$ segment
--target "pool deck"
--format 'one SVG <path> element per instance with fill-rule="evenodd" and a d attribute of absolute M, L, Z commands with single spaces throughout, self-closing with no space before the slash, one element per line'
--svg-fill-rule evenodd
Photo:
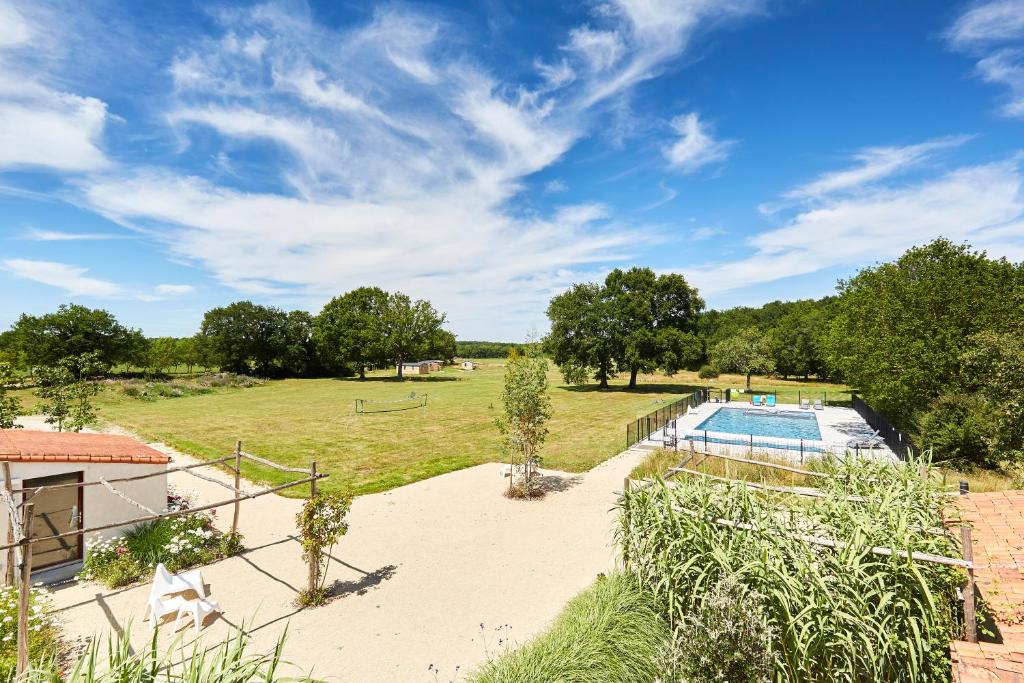
<path fill-rule="evenodd" d="M 873 435 L 874 431 L 854 409 L 845 407 L 825 406 L 820 411 L 813 408 L 801 409 L 799 405 L 780 403 L 773 409 L 814 414 L 817 420 L 822 441 L 829 445 L 834 452 L 840 453 L 845 451 L 847 442 L 855 438 L 867 438 Z M 748 401 L 744 402 L 735 400 L 728 403 L 708 402 L 677 418 L 677 430 L 680 435 L 695 428 L 720 408 L 762 410 L 774 410 L 769 408 L 752 406 Z M 745 445 L 715 443 L 715 447 L 724 453 L 750 453 L 750 448 Z M 877 458 L 895 459 L 891 450 L 884 446 L 870 451 L 861 451 Z M 783 457 L 791 456 L 793 452 L 783 449 L 755 447 L 755 451 Z M 644 443 L 650 445 L 662 445 L 663 431 L 658 430 Z M 742 433 L 740 437 L 748 436 Z"/>

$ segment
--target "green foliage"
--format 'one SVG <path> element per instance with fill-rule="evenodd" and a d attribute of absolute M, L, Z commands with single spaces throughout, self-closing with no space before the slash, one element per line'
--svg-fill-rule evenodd
<path fill-rule="evenodd" d="M 720 372 L 717 366 L 710 364 L 706 364 L 701 366 L 698 372 L 698 378 L 706 380 L 711 380 L 720 376 Z"/>
<path fill-rule="evenodd" d="M 89 352 L 76 357 L 65 358 L 56 366 L 39 368 L 37 372 L 38 388 L 35 394 L 44 400 L 37 408 L 45 417 L 46 423 L 56 425 L 59 431 L 72 431 L 77 432 L 98 420 L 93 400 L 100 391 L 100 387 L 96 382 L 89 380 L 91 375 L 101 370 L 97 352 Z"/>
<path fill-rule="evenodd" d="M 756 373 L 769 373 L 774 371 L 775 365 L 768 342 L 764 334 L 753 328 L 748 328 L 718 342 L 711 350 L 711 357 L 713 364 L 721 370 L 741 373 L 746 376 L 746 386 L 748 390 L 751 385 L 751 374 Z"/>
<path fill-rule="evenodd" d="M 523 354 L 512 351 L 506 364 L 504 386 L 501 398 L 503 414 L 495 420 L 503 439 L 504 447 L 511 457 L 513 466 L 517 463 L 523 468 L 524 475 L 523 482 L 526 497 L 532 496 L 532 463 L 539 462 L 539 450 L 548 435 L 548 422 L 552 415 L 551 401 L 548 391 L 547 373 L 548 367 L 547 361 L 532 348 L 527 348 Z M 514 484 L 515 476 L 511 476 L 509 485 Z"/>
<path fill-rule="evenodd" d="M 455 354 L 455 336 L 441 327 L 446 321 L 445 315 L 437 312 L 429 302 L 424 300 L 412 300 L 407 295 L 397 292 L 389 294 L 380 327 L 381 337 L 385 357 L 397 365 L 399 378 L 404 377 L 402 363 L 431 355 L 443 360 L 450 360 Z"/>
<path fill-rule="evenodd" d="M 171 337 L 148 338 L 148 349 L 145 357 L 147 368 L 162 373 L 165 368 L 174 366 L 183 362 L 180 351 L 179 340 Z"/>
<path fill-rule="evenodd" d="M 1019 320 L 1019 326 L 1015 330 L 1003 333 L 985 331 L 973 336 L 971 340 L 972 348 L 963 355 L 964 371 L 963 386 L 966 391 L 980 399 L 984 410 L 992 421 L 992 427 L 987 436 L 988 458 L 992 461 L 1024 461 L 1024 396 L 1020 390 L 1024 385 L 1024 320 Z"/>
<path fill-rule="evenodd" d="M 696 334 L 698 317 L 705 303 L 679 274 L 656 275 L 651 269 L 634 267 L 626 272 L 616 268 L 606 278 L 604 284 L 580 284 L 552 299 L 547 310 L 552 329 L 546 340 L 546 348 L 561 368 L 566 382 L 581 385 L 592 371 L 604 389 L 614 369 L 630 372 L 630 388 L 635 388 L 638 374 L 661 370 L 670 375 L 698 360 L 702 352 L 701 342 Z"/>
<path fill-rule="evenodd" d="M 16 387 L 16 378 L 12 366 L 6 362 L 0 362 L 0 429 L 9 429 L 21 426 L 15 424 L 15 419 L 23 412 L 22 404 L 19 397 L 9 392 Z"/>
<path fill-rule="evenodd" d="M 917 463 L 895 466 L 883 463 L 830 464 L 822 488 L 824 496 L 813 505 L 765 496 L 739 484 L 719 485 L 702 478 L 676 479 L 672 488 L 659 481 L 643 489 L 629 489 L 622 502 L 618 537 L 627 570 L 657 595 L 661 609 L 673 625 L 682 625 L 704 603 L 715 584 L 732 575 L 747 589 L 759 593 L 775 639 L 772 650 L 780 655 L 773 677 L 776 681 L 945 682 L 949 680 L 948 641 L 956 634 L 956 588 L 963 580 L 962 572 L 945 566 L 870 553 L 871 546 L 958 557 L 959 541 L 948 533 L 929 533 L 941 527 L 950 503 L 940 486 L 918 476 Z M 841 548 L 827 548 L 803 540 L 808 535 L 843 541 Z M 742 526 L 716 524 L 717 519 L 734 521 Z"/>
<path fill-rule="evenodd" d="M 161 652 L 158 644 L 159 630 L 154 629 L 149 646 L 136 650 L 132 646 L 130 632 L 115 636 L 108 636 L 106 642 L 97 637 L 90 642 L 72 670 L 60 679 L 65 683 L 282 683 L 286 681 L 311 680 L 281 677 L 278 673 L 288 632 L 283 632 L 271 653 L 251 655 L 248 651 L 249 640 L 243 624 L 233 634 L 214 646 L 197 640 L 187 652 L 181 645 L 183 636 L 178 636 L 166 650 Z M 45 668 L 33 667 L 25 677 L 25 683 L 51 683 L 55 680 L 52 672 Z"/>
<path fill-rule="evenodd" d="M 917 415 L 942 393 L 960 386 L 964 357 L 976 344 L 974 335 L 984 331 L 1002 332 L 1020 324 L 1024 297 L 1024 267 L 1014 265 L 1003 259 L 995 260 L 942 238 L 923 246 L 910 249 L 896 261 L 864 269 L 854 277 L 840 283 L 840 293 L 825 346 L 830 360 L 873 407 L 906 428 L 913 424 Z"/>
<path fill-rule="evenodd" d="M 667 625 L 657 611 L 651 594 L 641 589 L 632 578 L 619 573 L 599 578 L 594 585 L 571 600 L 549 630 L 525 645 L 490 662 L 469 679 L 472 683 L 516 683 L 548 681 L 563 683 L 649 683 L 659 676 L 658 657 L 671 638 Z"/>
<path fill-rule="evenodd" d="M 29 659 L 34 665 L 52 675 L 52 668 L 50 664 L 57 656 L 60 643 L 60 632 L 58 623 L 51 613 L 51 606 L 48 592 L 42 588 L 32 588 L 29 600 Z M 0 680 L 9 681 L 13 679 L 16 667 L 17 649 L 18 588 L 12 587 L 0 587 Z"/>
<path fill-rule="evenodd" d="M 313 581 L 315 589 L 304 589 L 297 598 L 301 606 L 316 606 L 324 603 L 328 597 L 325 586 L 327 570 L 333 547 L 348 530 L 347 515 L 351 506 L 351 499 L 334 494 L 320 493 L 306 501 L 296 519 L 304 559 L 315 562 L 314 570 L 316 574 Z"/>
<path fill-rule="evenodd" d="M 920 447 L 931 449 L 936 461 L 962 468 L 977 466 L 996 466 L 998 462 L 989 461 L 992 453 L 989 449 L 988 444 L 996 430 L 995 420 L 987 401 L 979 395 L 955 393 L 945 393 L 934 400 L 919 419 L 917 430 L 921 435 Z"/>
<path fill-rule="evenodd" d="M 388 303 L 388 293 L 378 287 L 361 287 L 334 298 L 325 305 L 314 321 L 313 338 L 320 358 L 325 367 L 336 371 L 353 365 L 357 370 L 361 379 L 365 377 L 366 366 L 383 365 L 389 361 L 383 335 L 383 322 Z"/>
<path fill-rule="evenodd" d="M 79 580 L 96 580 L 110 588 L 132 584 L 149 578 L 158 563 L 163 563 L 173 574 L 194 566 L 204 565 L 238 553 L 242 549 L 240 535 L 226 534 L 215 528 L 210 514 L 196 513 L 173 518 L 155 520 L 137 525 L 120 536 L 101 541 L 87 546 L 87 552 Z"/>
<path fill-rule="evenodd" d="M 94 353 L 103 371 L 119 362 L 137 361 L 145 350 L 145 340 L 140 331 L 127 328 L 118 322 L 114 316 L 105 310 L 88 308 L 80 305 L 61 305 L 56 312 L 39 316 L 21 315 L 11 328 L 12 337 L 10 344 L 20 352 L 28 366 L 54 366 L 69 357 L 80 357 L 84 354 Z M 78 368 L 72 367 L 72 372 L 79 377 Z"/>
<path fill-rule="evenodd" d="M 768 620 L 763 597 L 730 574 L 717 582 L 690 611 L 676 630 L 672 644 L 664 658 L 662 679 L 669 683 L 770 683 L 779 657 L 772 649 L 778 637 Z"/>
<path fill-rule="evenodd" d="M 502 358 L 507 357 L 511 350 L 521 350 L 522 344 L 511 342 L 469 341 L 458 340 L 456 343 L 456 349 L 455 356 L 462 358 Z"/>
<path fill-rule="evenodd" d="M 207 311 L 200 328 L 200 344 L 196 354 L 204 354 L 219 367 L 244 375 L 254 371 L 260 376 L 297 375 L 310 374 L 316 367 L 313 339 L 313 318 L 303 311 L 286 312 L 277 308 L 259 305 L 248 301 L 241 301 Z"/>

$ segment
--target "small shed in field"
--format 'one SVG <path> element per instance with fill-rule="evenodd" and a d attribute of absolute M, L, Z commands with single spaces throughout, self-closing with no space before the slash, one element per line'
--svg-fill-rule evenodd
<path fill-rule="evenodd" d="M 469 360 L 463 360 L 460 364 L 460 369 L 471 371 L 475 369 L 476 365 L 475 363 Z"/>
<path fill-rule="evenodd" d="M 80 487 L 70 486 L 30 493 L 34 487 L 51 486 L 116 479 L 163 472 L 162 476 L 153 476 L 135 481 L 118 482 L 113 486 L 124 495 L 156 512 L 164 510 L 167 503 L 167 475 L 168 456 L 127 436 L 103 434 L 36 431 L 24 429 L 0 430 L 0 461 L 10 464 L 13 500 L 18 504 L 28 497 L 34 505 L 32 536 L 38 538 L 129 520 L 146 513 L 102 485 Z M 31 544 L 33 569 L 46 569 L 81 561 L 84 556 L 84 540 L 80 535 Z M 6 503 L 0 500 L 0 539 L 6 539 L 10 518 Z M 129 525 L 105 530 L 103 537 L 117 536 Z M 0 566 L 6 565 L 6 554 L 0 554 Z"/>
<path fill-rule="evenodd" d="M 412 375 L 425 375 L 429 374 L 431 367 L 429 361 L 419 361 L 415 362 L 406 362 L 401 364 L 401 369 L 403 376 Z M 396 373 L 398 369 L 396 366 Z"/>

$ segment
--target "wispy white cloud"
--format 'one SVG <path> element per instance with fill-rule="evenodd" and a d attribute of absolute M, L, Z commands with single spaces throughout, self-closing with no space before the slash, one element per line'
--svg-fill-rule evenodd
<path fill-rule="evenodd" d="M 169 297 L 174 297 L 185 296 L 194 293 L 196 290 L 195 286 L 186 284 L 159 284 L 153 289 L 157 294 Z"/>
<path fill-rule="evenodd" d="M 979 75 L 984 81 L 1006 87 L 1009 93 L 999 110 L 1002 115 L 1010 117 L 1024 117 L 1024 0 L 991 0 L 975 3 L 959 16 L 946 32 L 947 41 L 955 49 L 978 57 L 976 68 Z"/>
<path fill-rule="evenodd" d="M 113 298 L 123 296 L 125 292 L 122 287 L 113 282 L 88 276 L 89 269 L 63 263 L 40 260 L 18 259 L 7 259 L 2 262 L 3 268 L 15 277 L 32 281 L 62 289 L 68 294 L 75 296 L 86 296 L 100 298 Z"/>
<path fill-rule="evenodd" d="M 678 191 L 673 188 L 669 187 L 663 182 L 659 182 L 659 187 L 663 193 L 662 197 L 640 208 L 641 211 L 649 211 L 664 205 L 674 200 L 679 195 Z"/>
<path fill-rule="evenodd" d="M 850 194 L 848 183 L 837 183 L 832 192 L 820 191 L 799 206 L 782 227 L 762 232 L 748 241 L 749 255 L 737 260 L 710 263 L 686 272 L 703 291 L 711 294 L 837 267 L 848 267 L 894 257 L 911 246 L 927 242 L 940 235 L 1016 259 L 1024 259 L 1024 179 L 1018 158 L 994 163 L 963 166 L 910 182 L 870 183 L 860 185 L 858 191 Z"/>
<path fill-rule="evenodd" d="M 664 148 L 663 153 L 671 166 L 685 173 L 693 173 L 707 166 L 724 161 L 728 156 L 730 149 L 735 145 L 735 141 L 715 139 L 709 126 L 701 122 L 697 113 L 692 112 L 674 117 L 670 125 L 679 136 L 671 145 Z"/>
<path fill-rule="evenodd" d="M 24 238 L 29 240 L 46 242 L 57 241 L 97 241 L 119 239 L 123 236 L 111 233 L 83 233 L 53 230 L 32 229 L 25 233 Z"/>
<path fill-rule="evenodd" d="M 945 137 L 907 146 L 892 146 L 870 147 L 855 154 L 853 158 L 857 163 L 849 168 L 823 174 L 809 183 L 797 187 L 783 194 L 787 199 L 808 199 L 819 198 L 827 194 L 844 191 L 857 190 L 868 184 L 885 179 L 916 166 L 930 158 L 936 152 L 960 146 L 973 137 L 966 135 Z"/>
<path fill-rule="evenodd" d="M 554 193 L 560 193 L 568 191 L 569 187 L 563 180 L 557 178 L 546 182 L 544 185 L 544 191 L 549 194 Z"/>
<path fill-rule="evenodd" d="M 42 167 L 72 172 L 91 171 L 109 166 L 109 162 L 101 148 L 102 137 L 108 115 L 106 104 L 99 99 L 77 95 L 48 85 L 45 80 L 48 72 L 47 56 L 53 40 L 41 29 L 46 18 L 42 8 L 26 4 L 17 5 L 9 0 L 0 0 L 0 168 Z"/>

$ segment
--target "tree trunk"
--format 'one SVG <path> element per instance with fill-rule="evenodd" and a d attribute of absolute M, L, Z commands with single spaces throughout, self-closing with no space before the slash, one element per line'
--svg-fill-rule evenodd
<path fill-rule="evenodd" d="M 400 357 L 397 362 L 397 376 L 399 380 L 404 380 L 403 367 L 403 362 Z"/>
<path fill-rule="evenodd" d="M 633 367 L 630 372 L 629 389 L 636 389 L 637 385 L 637 381 L 638 369 Z"/>
<path fill-rule="evenodd" d="M 751 385 L 751 378 L 752 372 L 747 372 L 746 375 L 746 389 L 750 391 Z"/>
<path fill-rule="evenodd" d="M 360 380 L 364 380 L 366 379 L 365 368 L 366 370 L 365 365 L 360 365 L 359 368 L 359 378 Z"/>

